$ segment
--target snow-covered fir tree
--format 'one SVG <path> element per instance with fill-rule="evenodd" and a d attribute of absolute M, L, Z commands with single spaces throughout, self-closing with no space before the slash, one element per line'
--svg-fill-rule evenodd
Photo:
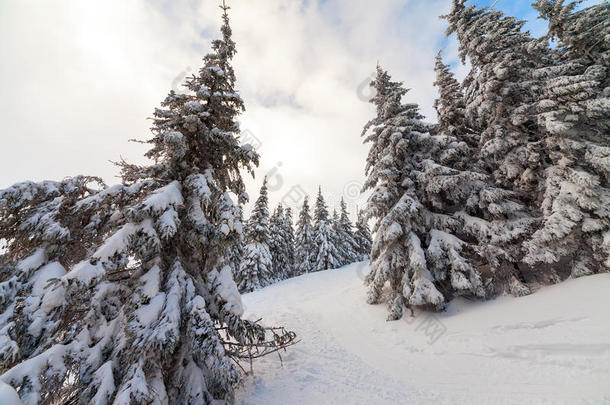
<path fill-rule="evenodd" d="M 295 275 L 300 275 L 313 271 L 315 260 L 317 256 L 317 251 L 315 237 L 309 205 L 308 199 L 306 196 L 298 218 L 295 239 Z"/>
<path fill-rule="evenodd" d="M 536 102 L 542 81 L 533 73 L 551 59 L 546 40 L 531 38 L 529 33 L 522 31 L 523 22 L 493 10 L 466 6 L 464 0 L 454 0 L 451 13 L 445 17 L 450 23 L 446 34 L 456 33 L 462 59 L 468 58 L 472 65 L 472 70 L 466 81 L 465 100 L 466 125 L 478 133 L 479 143 L 472 153 L 472 162 L 468 168 L 488 174 L 490 185 L 506 191 L 496 194 L 503 202 L 496 201 L 475 215 L 487 221 L 468 220 L 464 229 L 478 235 L 479 249 L 487 249 L 486 256 L 494 273 L 496 285 L 501 290 L 504 283 L 512 293 L 520 295 L 529 292 L 522 282 L 533 277 L 554 281 L 560 279 L 551 267 L 542 272 L 523 262 L 525 251 L 523 243 L 538 227 L 541 219 L 537 209 L 540 204 L 540 189 L 545 181 L 544 167 L 546 163 L 543 136 L 536 113 Z M 495 240 L 487 245 L 485 239 Z"/>
<path fill-rule="evenodd" d="M 434 107 L 437 113 L 439 127 L 440 131 L 453 136 L 462 135 L 466 133 L 465 126 L 465 105 L 460 83 L 455 78 L 448 65 L 444 64 L 442 58 L 440 51 L 435 58 L 435 67 L 436 79 L 433 84 L 438 87 L 439 98 L 434 101 Z"/>
<path fill-rule="evenodd" d="M 510 228 L 522 230 L 505 246 L 510 247 L 512 264 L 534 281 L 555 282 L 571 274 L 575 276 L 600 271 L 609 254 L 604 237 L 608 231 L 607 211 L 608 191 L 607 180 L 608 132 L 610 128 L 610 101 L 606 90 L 608 85 L 608 66 L 603 61 L 608 52 L 608 39 L 604 40 L 608 25 L 608 5 L 598 5 L 574 12 L 575 2 L 541 0 L 533 5 L 540 11 L 541 17 L 549 19 L 549 37 L 560 41 L 557 49 L 549 49 L 545 38 L 538 40 L 521 31 L 522 23 L 493 11 L 464 6 L 463 1 L 455 1 L 452 13 L 447 17 L 450 22 L 449 32 L 457 32 L 462 56 L 468 56 L 477 74 L 473 75 L 466 94 L 466 115 L 472 125 L 478 125 L 482 135 L 478 158 L 492 174 L 495 180 L 519 194 L 522 205 L 528 206 L 528 215 L 538 219 L 529 226 Z"/>
<path fill-rule="evenodd" d="M 284 211 L 283 222 L 282 221 L 283 229 L 283 233 L 286 245 L 286 254 L 285 254 L 287 266 L 286 269 L 287 277 L 293 277 L 296 275 L 295 260 L 295 240 L 293 224 L 293 219 L 291 207 L 287 207 Z"/>
<path fill-rule="evenodd" d="M 255 203 L 252 213 L 246 228 L 246 244 L 242 261 L 236 276 L 236 280 L 240 292 L 250 292 L 270 284 L 276 280 L 276 276 L 273 271 L 273 261 L 269 246 L 270 240 L 270 231 L 268 201 L 267 179 L 265 176 L 260 192 L 259 196 Z"/>
<path fill-rule="evenodd" d="M 341 265 L 344 265 L 356 262 L 358 260 L 358 256 L 357 252 L 358 248 L 357 244 L 354 238 L 353 227 L 349 217 L 344 199 L 342 198 L 340 202 L 340 214 L 335 223 L 335 232 L 337 236 L 337 249 L 339 250 L 341 261 Z"/>
<path fill-rule="evenodd" d="M 271 251 L 274 278 L 277 280 L 283 280 L 291 277 L 293 273 L 294 255 L 293 239 L 291 225 L 287 226 L 287 220 L 285 211 L 280 203 L 271 218 L 269 250 Z"/>
<path fill-rule="evenodd" d="M 358 212 L 354 235 L 354 239 L 356 247 L 356 260 L 361 261 L 370 260 L 370 255 L 372 243 L 372 240 L 369 227 L 365 216 L 362 211 Z"/>
<path fill-rule="evenodd" d="M 465 124 L 479 135 L 478 161 L 481 167 L 493 174 L 493 180 L 504 186 L 530 192 L 535 191 L 539 179 L 537 169 L 541 164 L 540 145 L 540 135 L 536 127 L 536 120 L 531 111 L 531 105 L 538 83 L 532 78 L 532 70 L 540 65 L 547 47 L 545 41 L 532 38 L 522 28 L 524 23 L 492 9 L 482 9 L 465 5 L 466 0 L 453 0 L 452 12 L 444 17 L 449 23 L 447 35 L 455 33 L 459 43 L 459 51 L 463 62 L 467 57 L 473 67 L 465 93 Z"/>
<path fill-rule="evenodd" d="M 579 11 L 573 11 L 578 2 L 539 0 L 533 5 L 549 23 L 549 37 L 560 41 L 546 65 L 535 70 L 533 74 L 541 83 L 535 105 L 543 138 L 545 165 L 543 172 L 545 182 L 540 186 L 543 223 L 525 244 L 527 251 L 524 261 L 541 269 L 549 266 L 562 276 L 577 276 L 610 270 L 610 136 L 610 94 L 607 89 L 610 82 L 610 41 L 608 37 L 610 26 L 610 7 L 607 3 L 592 6 Z"/>
<path fill-rule="evenodd" d="M 377 107 L 377 116 L 366 125 L 363 133 L 366 142 L 371 144 L 366 166 L 367 179 L 363 188 L 373 190 L 366 207 L 368 217 L 374 219 L 375 236 L 371 252 L 371 271 L 365 280 L 369 286 L 368 303 L 388 302 L 389 311 L 388 320 L 401 318 L 405 306 L 415 306 L 439 309 L 454 295 L 470 295 L 482 297 L 486 295 L 481 275 L 475 265 L 478 254 L 476 246 L 459 237 L 460 219 L 452 215 L 459 207 L 477 208 L 486 204 L 490 205 L 503 196 L 501 192 L 487 190 L 486 175 L 474 172 L 458 170 L 444 165 L 456 160 L 456 156 L 466 156 L 468 149 L 466 144 L 446 135 L 433 137 L 429 132 L 434 126 L 423 122 L 417 104 L 404 104 L 401 100 L 407 91 L 400 82 L 392 82 L 388 73 L 378 66 L 376 78 L 372 83 L 377 92 L 371 102 Z M 382 293 L 387 282 L 390 287 L 389 297 Z"/>
<path fill-rule="evenodd" d="M 592 63 L 608 66 L 610 62 L 610 55 L 608 51 L 610 47 L 610 39 L 607 34 L 610 30 L 610 5 L 607 1 L 603 1 L 598 4 L 587 7 L 577 11 L 576 9 L 583 0 L 535 0 L 532 5 L 539 13 L 540 17 L 548 21 L 548 32 L 550 37 L 559 40 L 564 51 L 569 59 L 585 59 Z"/>
<path fill-rule="evenodd" d="M 319 188 L 314 213 L 313 231 L 315 240 L 315 250 L 312 271 L 318 271 L 337 268 L 341 265 L 341 257 L 336 245 L 336 235 L 333 229 L 332 219 L 329 215 L 327 207 L 321 192 L 321 188 Z"/>
<path fill-rule="evenodd" d="M 233 348 L 248 347 L 264 339 L 264 328 L 241 318 L 244 309 L 232 275 L 231 247 L 239 238 L 241 226 L 232 194 L 242 203 L 247 199 L 240 169 L 251 171 L 259 158 L 250 145 L 240 146 L 236 117 L 243 109 L 243 102 L 235 89 L 235 77 L 230 62 L 236 51 L 225 7 L 221 39 L 215 40 L 198 73 L 186 80 L 186 94 L 171 92 L 155 112 L 148 156 L 154 163 L 144 166 L 121 163 L 124 184 L 95 192 L 87 186 L 88 178 L 77 178 L 58 183 L 20 184 L 0 192 L 0 237 L 9 243 L 0 260 L 0 372 L 2 381 L 16 388 L 24 404 L 54 403 L 131 404 L 189 404 L 230 403 L 240 374 L 232 359 L 240 355 Z"/>

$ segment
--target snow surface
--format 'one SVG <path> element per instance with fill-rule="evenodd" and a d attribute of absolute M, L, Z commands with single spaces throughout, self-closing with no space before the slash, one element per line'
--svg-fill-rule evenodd
<path fill-rule="evenodd" d="M 610 404 L 610 325 L 608 311 L 610 307 L 610 274 L 602 274 L 575 279 L 544 288 L 531 295 L 518 298 L 508 296 L 485 302 L 471 302 L 461 299 L 451 301 L 446 312 L 435 315 L 417 312 L 412 319 L 406 310 L 403 320 L 386 322 L 386 307 L 366 305 L 366 291 L 362 280 L 369 269 L 366 263 L 357 263 L 338 269 L 308 274 L 279 283 L 243 296 L 246 317 L 253 320 L 262 317 L 266 325 L 283 325 L 295 331 L 302 341 L 282 355 L 283 367 L 275 354 L 254 362 L 254 377 L 248 377 L 236 397 L 240 404 L 478 404 Z"/>

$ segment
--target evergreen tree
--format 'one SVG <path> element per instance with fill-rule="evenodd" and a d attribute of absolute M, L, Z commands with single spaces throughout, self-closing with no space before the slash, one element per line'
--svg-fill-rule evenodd
<path fill-rule="evenodd" d="M 273 271 L 273 261 L 269 246 L 270 242 L 270 232 L 268 202 L 267 179 L 265 176 L 259 197 L 255 203 L 252 213 L 247 225 L 246 234 L 246 245 L 244 251 L 244 255 L 238 271 L 236 279 L 240 292 L 251 292 L 258 288 L 264 287 L 270 284 L 276 280 L 276 276 Z"/>
<path fill-rule="evenodd" d="M 534 5 L 549 22 L 549 36 L 559 40 L 559 45 L 553 52 L 546 66 L 535 70 L 533 75 L 542 82 L 535 104 L 542 133 L 546 165 L 543 172 L 545 178 L 541 200 L 543 219 L 542 224 L 525 244 L 527 251 L 524 261 L 539 268 L 552 267 L 562 275 L 580 276 L 610 269 L 610 245 L 606 240 L 610 227 L 610 196 L 609 173 L 610 139 L 607 134 L 610 130 L 610 95 L 607 90 L 610 80 L 608 65 L 610 45 L 606 34 L 610 26 L 610 9 L 607 3 L 597 5 L 575 12 L 574 7 L 578 2 L 564 5 L 564 1 L 539 0 Z"/>
<path fill-rule="evenodd" d="M 358 248 L 357 244 L 354 238 L 353 227 L 349 217 L 344 199 L 342 198 L 340 202 L 340 215 L 336 221 L 337 247 L 340 253 L 341 259 L 341 264 L 344 265 L 356 262 L 358 258 L 357 252 Z"/>
<path fill-rule="evenodd" d="M 249 145 L 239 146 L 236 118 L 244 104 L 235 90 L 235 78 L 230 62 L 235 50 L 225 6 L 221 39 L 212 42 L 212 49 L 198 73 L 186 81 L 187 94 L 170 93 L 154 114 L 150 151 L 146 154 L 154 163 L 143 167 L 121 163 L 124 184 L 97 191 L 90 190 L 87 177 L 56 183 L 22 184 L 0 192 L 0 236 L 8 245 L 1 258 L 0 370 L 3 381 L 17 389 L 24 404 L 61 403 L 132 404 L 136 403 L 179 404 L 233 402 L 233 386 L 239 381 L 239 371 L 232 360 L 241 356 L 238 347 L 251 348 L 264 338 L 264 328 L 241 318 L 244 309 L 232 275 L 230 249 L 242 228 L 229 192 L 244 203 L 246 196 L 239 168 L 251 171 L 259 157 Z"/>
<path fill-rule="evenodd" d="M 573 59 L 579 59 L 584 58 L 593 63 L 607 66 L 610 65 L 610 39 L 607 34 L 610 30 L 610 4 L 606 1 L 575 12 L 576 7 L 584 0 L 535 0 L 532 5 L 535 9 L 539 11 L 540 17 L 548 21 L 549 37 L 559 40 L 568 58 Z"/>
<path fill-rule="evenodd" d="M 477 208 L 485 203 L 492 204 L 502 196 L 500 192 L 486 190 L 486 176 L 475 172 L 459 171 L 443 164 L 467 153 L 467 146 L 448 136 L 433 136 L 428 133 L 433 126 L 423 123 L 416 104 L 405 104 L 400 101 L 407 91 L 400 82 L 392 82 L 388 73 L 378 66 L 376 79 L 370 84 L 377 90 L 372 102 L 377 107 L 377 117 L 367 123 L 363 132 L 366 142 L 371 144 L 366 167 L 367 179 L 363 188 L 373 190 L 367 204 L 367 215 L 374 219 L 375 238 L 371 249 L 371 271 L 365 280 L 369 286 L 368 303 L 387 301 L 389 308 L 388 320 L 399 319 L 402 315 L 404 306 L 416 306 L 440 309 L 454 295 L 468 295 L 485 296 L 482 278 L 474 264 L 477 256 L 476 247 L 456 236 L 461 220 L 448 214 L 460 207 Z M 386 297 L 381 293 L 387 281 L 390 285 L 390 295 Z"/>
<path fill-rule="evenodd" d="M 570 273 L 574 276 L 598 271 L 609 256 L 608 246 L 603 241 L 608 228 L 607 215 L 604 208 L 608 202 L 607 169 L 603 158 L 609 155 L 607 134 L 610 127 L 610 101 L 606 89 L 608 85 L 608 67 L 601 62 L 608 53 L 608 41 L 603 39 L 608 26 L 608 6 L 598 5 L 573 13 L 575 2 L 565 6 L 563 1 L 538 1 L 535 5 L 542 17 L 549 19 L 549 36 L 560 40 L 557 49 L 547 48 L 546 39 L 536 40 L 521 31 L 522 23 L 496 12 L 468 7 L 456 0 L 451 14 L 447 17 L 450 22 L 449 32 L 457 32 L 462 55 L 469 57 L 477 74 L 473 75 L 467 92 L 466 117 L 481 128 L 481 146 L 477 154 L 480 162 L 492 173 L 494 180 L 521 195 L 520 202 L 528 208 L 526 215 L 536 219 L 530 227 L 519 228 L 527 232 L 513 233 L 515 237 L 506 246 L 511 251 L 510 260 L 531 280 L 556 282 Z M 516 271 L 511 279 L 514 285 Z"/>
<path fill-rule="evenodd" d="M 514 188 L 530 193 L 536 189 L 539 179 L 537 169 L 541 164 L 540 147 L 540 136 L 531 107 L 538 84 L 532 75 L 533 69 L 541 65 L 547 47 L 545 41 L 531 38 L 527 32 L 522 32 L 523 22 L 510 17 L 505 17 L 501 12 L 489 9 L 478 9 L 474 6 L 465 6 L 466 0 L 453 0 L 452 12 L 444 17 L 449 23 L 447 35 L 455 33 L 459 42 L 459 49 L 463 62 L 467 56 L 473 68 L 465 92 L 465 120 L 467 127 L 479 134 L 478 165 L 493 175 L 493 181 L 510 189 Z"/>
<path fill-rule="evenodd" d="M 356 260 L 361 261 L 365 261 L 370 259 L 370 254 L 371 250 L 372 240 L 366 218 L 361 210 L 358 214 L 356 225 L 356 229 L 354 235 L 354 239 L 356 247 Z"/>
<path fill-rule="evenodd" d="M 274 213 L 271 219 L 270 240 L 269 246 L 272 257 L 273 267 L 273 273 L 276 280 L 283 280 L 292 276 L 293 270 L 293 262 L 294 260 L 292 226 L 287 223 L 286 213 L 281 204 L 279 204 Z"/>
<path fill-rule="evenodd" d="M 524 23 L 490 9 L 478 9 L 474 6 L 465 7 L 465 0 L 454 0 L 451 13 L 445 17 L 450 23 L 446 34 L 457 33 L 462 60 L 468 57 L 472 65 L 472 70 L 466 80 L 465 101 L 465 117 L 467 126 L 477 132 L 479 140 L 470 157 L 472 163 L 460 166 L 489 176 L 487 183 L 496 190 L 494 204 L 486 204 L 474 212 L 475 221 L 471 213 L 463 217 L 464 230 L 476 236 L 479 251 L 485 250 L 484 256 L 493 270 L 496 287 L 501 290 L 504 283 L 512 293 L 522 295 L 529 291 L 522 283 L 525 279 L 524 274 L 533 275 L 536 271 L 522 261 L 525 253 L 523 242 L 536 229 L 540 220 L 537 208 L 540 203 L 538 191 L 545 180 L 545 173 L 539 169 L 545 165 L 543 138 L 535 112 L 535 103 L 541 82 L 533 72 L 544 65 L 550 56 L 546 41 L 531 38 L 528 33 L 521 30 Z M 548 279 L 558 279 L 553 270 L 548 270 Z"/>
<path fill-rule="evenodd" d="M 434 101 L 434 107 L 438 115 L 439 132 L 454 136 L 463 135 L 466 133 L 465 126 L 465 111 L 464 98 L 462 93 L 460 84 L 455 78 L 448 65 L 444 64 L 442 58 L 440 50 L 435 59 L 435 68 L 436 78 L 434 85 L 438 87 L 439 94 L 439 98 Z"/>
<path fill-rule="evenodd" d="M 340 254 L 336 246 L 336 237 L 332 225 L 332 219 L 329 215 L 324 199 L 321 192 L 321 188 L 319 188 L 314 214 L 314 221 L 313 232 L 315 236 L 315 258 L 313 264 L 313 271 L 318 271 L 337 268 L 341 265 L 340 258 Z"/>
<path fill-rule="evenodd" d="M 305 197 L 303 205 L 301 209 L 297 223 L 295 246 L 295 275 L 300 275 L 314 271 L 314 265 L 317 253 L 314 230 L 312 225 L 312 221 L 309 209 L 308 197 Z"/>
<path fill-rule="evenodd" d="M 286 271 L 287 277 L 294 277 L 296 269 L 295 266 L 295 238 L 294 234 L 293 223 L 292 211 L 289 207 L 284 210 L 283 223 L 283 233 L 286 245 L 286 251 L 285 255 L 286 259 Z"/>

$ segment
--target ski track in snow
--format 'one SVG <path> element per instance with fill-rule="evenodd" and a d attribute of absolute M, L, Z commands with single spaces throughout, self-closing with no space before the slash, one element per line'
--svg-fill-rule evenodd
<path fill-rule="evenodd" d="M 253 320 L 262 317 L 265 325 L 282 325 L 296 332 L 301 342 L 282 353 L 283 367 L 275 354 L 254 362 L 254 377 L 248 377 L 237 393 L 237 403 L 244 404 L 533 404 L 610 405 L 610 325 L 608 313 L 610 306 L 610 273 L 581 278 L 546 287 L 529 296 L 519 298 L 502 297 L 486 302 L 471 302 L 458 298 L 441 314 L 416 313 L 414 318 L 406 311 L 402 320 L 387 323 L 385 305 L 370 306 L 365 303 L 366 290 L 362 280 L 369 267 L 363 263 L 356 263 L 339 269 L 313 273 L 285 281 L 243 296 L 246 317 Z"/>

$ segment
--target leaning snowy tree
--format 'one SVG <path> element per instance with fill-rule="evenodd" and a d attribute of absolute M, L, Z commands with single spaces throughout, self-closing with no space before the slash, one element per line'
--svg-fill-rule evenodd
<path fill-rule="evenodd" d="M 542 224 L 525 244 L 527 254 L 524 259 L 528 264 L 539 267 L 552 266 L 563 276 L 577 276 L 610 270 L 610 135 L 610 54 L 610 6 L 607 2 L 574 12 L 579 1 L 566 3 L 562 0 L 539 0 L 533 5 L 549 23 L 549 38 L 559 41 L 546 65 L 534 71 L 533 76 L 541 82 L 535 106 L 543 138 L 546 159 L 544 190 L 541 204 L 543 216 Z"/>
<path fill-rule="evenodd" d="M 8 246 L 0 259 L 2 300 L 0 310 L 0 379 L 17 389 L 24 404 L 145 404 L 203 404 L 233 401 L 233 388 L 240 379 L 237 361 L 277 350 L 295 338 L 293 333 L 272 329 L 274 339 L 265 342 L 265 329 L 256 323 L 242 319 L 243 307 L 233 279 L 229 248 L 238 240 L 241 227 L 232 194 L 242 203 L 246 198 L 240 168 L 250 171 L 259 158 L 249 145 L 240 146 L 235 118 L 244 105 L 235 88 L 235 78 L 230 62 L 235 52 L 225 6 L 221 39 L 212 42 L 212 52 L 205 56 L 203 69 L 186 81 L 187 94 L 170 93 L 155 113 L 148 157 L 154 162 L 146 167 L 121 163 L 124 184 L 96 192 L 87 187 L 88 178 L 78 178 L 64 182 L 17 185 L 0 193 L 0 239 L 6 239 Z"/>
<path fill-rule="evenodd" d="M 452 12 L 444 17 L 451 23 L 447 33 L 456 32 L 462 57 L 468 56 L 475 72 L 466 91 L 466 118 L 470 126 L 480 128 L 482 134 L 478 157 L 480 167 L 487 167 L 495 181 L 520 194 L 519 202 L 527 207 L 533 221 L 531 226 L 507 228 L 515 236 L 505 244 L 516 269 L 513 279 L 521 272 L 534 281 L 555 282 L 569 275 L 576 276 L 599 271 L 609 258 L 608 233 L 608 141 L 610 101 L 608 94 L 608 17 L 610 13 L 607 3 L 574 12 L 575 2 L 541 0 L 534 4 L 543 18 L 549 19 L 549 36 L 536 40 L 521 30 L 523 23 L 496 11 L 464 6 L 464 0 L 454 0 Z M 558 46 L 551 50 L 546 43 L 549 37 L 558 40 Z"/>
<path fill-rule="evenodd" d="M 547 47 L 544 41 L 532 38 L 528 32 L 521 32 L 524 22 L 505 16 L 498 11 L 465 5 L 466 0 L 453 0 L 453 7 L 448 15 L 443 16 L 450 24 L 445 34 L 456 34 L 459 44 L 459 51 L 463 62 L 468 58 L 472 66 L 472 70 L 465 93 L 465 124 L 479 134 L 478 160 L 493 176 L 494 181 L 505 186 L 531 192 L 535 190 L 539 180 L 536 169 L 541 163 L 539 136 L 534 116 L 529 108 L 533 99 L 537 83 L 532 77 L 532 69 L 538 67 Z M 441 77 L 437 75 L 437 82 L 444 82 Z"/>
<path fill-rule="evenodd" d="M 236 279 L 240 292 L 250 292 L 256 289 L 267 286 L 276 280 L 276 276 L 273 272 L 273 261 L 269 246 L 270 240 L 270 232 L 268 203 L 267 178 L 265 177 L 261 188 L 259 197 L 256 202 L 246 228 L 246 244 L 242 261 L 236 275 Z"/>
<path fill-rule="evenodd" d="M 312 271 L 318 271 L 340 267 L 340 254 L 336 246 L 336 241 L 335 234 L 332 227 L 332 221 L 330 217 L 323 196 L 319 187 L 314 213 L 314 221 L 313 230 L 315 241 L 315 251 Z"/>
<path fill-rule="evenodd" d="M 315 236 L 312 224 L 312 220 L 310 214 L 308 198 L 305 197 L 298 219 L 295 240 L 295 275 L 300 275 L 313 271 L 313 266 L 316 256 L 317 250 L 316 252 Z"/>
<path fill-rule="evenodd" d="M 492 244 L 501 248 L 501 255 L 489 251 L 487 255 L 496 276 L 498 289 L 505 283 L 513 294 L 528 293 L 523 281 L 556 281 L 560 278 L 552 266 L 536 268 L 525 262 L 526 249 L 524 243 L 540 224 L 541 218 L 538 210 L 542 200 L 540 191 L 544 186 L 546 174 L 543 169 L 547 164 L 548 159 L 536 106 L 542 82 L 534 73 L 538 69 L 546 66 L 551 57 L 547 43 L 544 39 L 533 38 L 522 30 L 524 22 L 505 16 L 498 11 L 465 5 L 465 0 L 454 0 L 451 12 L 444 17 L 449 23 L 447 35 L 456 33 L 463 62 L 467 56 L 472 66 L 465 91 L 465 113 L 466 125 L 480 134 L 472 166 L 490 175 L 491 185 L 507 190 L 505 202 L 484 207 L 482 217 L 494 218 L 493 224 L 469 221 L 470 230 L 479 234 L 479 240 L 484 240 L 485 236 L 503 242 Z"/>

